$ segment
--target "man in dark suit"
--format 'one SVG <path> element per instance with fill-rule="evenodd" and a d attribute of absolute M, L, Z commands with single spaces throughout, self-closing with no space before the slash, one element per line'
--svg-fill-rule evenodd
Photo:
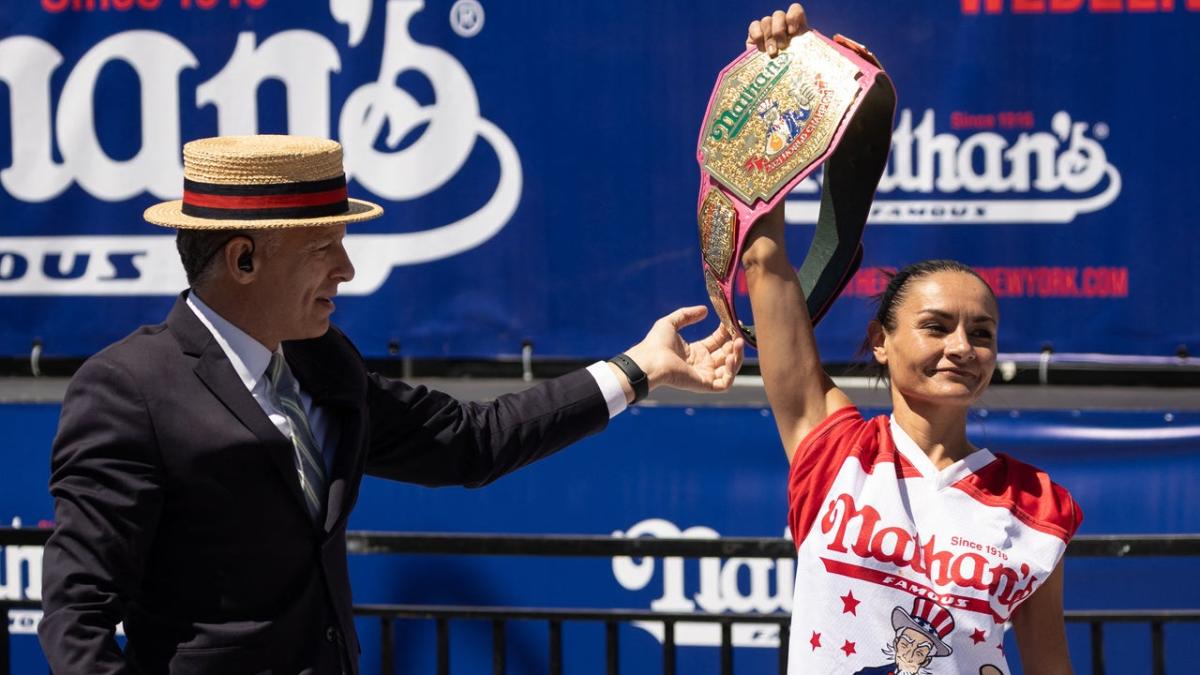
<path fill-rule="evenodd" d="M 611 416 L 659 384 L 709 391 L 728 389 L 741 361 L 741 343 L 719 330 L 703 342 L 686 344 L 677 330 L 704 317 L 703 307 L 682 309 L 656 323 L 645 340 L 611 363 L 600 363 L 487 404 L 462 403 L 449 396 L 370 373 L 352 343 L 329 322 L 337 287 L 355 274 L 342 243 L 346 225 L 380 215 L 379 206 L 347 198 L 339 145 L 331 141 L 285 137 L 207 138 L 184 147 L 185 199 L 149 208 L 147 220 L 179 229 L 178 244 L 190 284 L 162 324 L 142 328 L 88 360 L 71 381 L 53 450 L 51 486 L 57 526 L 45 548 L 41 642 L 55 674 L 218 673 L 357 673 L 359 648 L 354 629 L 345 540 L 346 523 L 364 473 L 427 485 L 482 485 L 604 427 Z M 123 652 L 113 636 L 121 620 L 129 640 Z"/>

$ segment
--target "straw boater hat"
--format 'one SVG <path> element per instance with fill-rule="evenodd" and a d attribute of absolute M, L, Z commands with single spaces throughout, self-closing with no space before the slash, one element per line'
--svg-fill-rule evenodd
<path fill-rule="evenodd" d="M 383 208 L 370 202 L 348 198 L 340 144 L 335 141 L 309 137 L 273 135 L 213 137 L 189 142 L 183 147 L 184 179 L 183 198 L 154 205 L 143 213 L 147 221 L 161 226 L 184 229 L 273 229 L 343 224 L 370 220 L 383 214 Z"/>

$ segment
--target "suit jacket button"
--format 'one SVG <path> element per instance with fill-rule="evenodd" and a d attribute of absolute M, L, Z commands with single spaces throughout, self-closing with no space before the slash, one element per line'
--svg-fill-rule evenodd
<path fill-rule="evenodd" d="M 327 642 L 331 643 L 335 642 L 336 636 L 336 632 L 333 626 L 328 626 L 325 631 L 325 638 Z"/>

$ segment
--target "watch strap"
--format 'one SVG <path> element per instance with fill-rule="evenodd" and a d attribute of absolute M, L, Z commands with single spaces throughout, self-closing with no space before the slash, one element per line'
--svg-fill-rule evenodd
<path fill-rule="evenodd" d="M 623 353 L 608 360 L 626 375 L 634 392 L 633 405 L 647 397 L 649 392 L 649 384 L 647 376 L 634 360 Z"/>

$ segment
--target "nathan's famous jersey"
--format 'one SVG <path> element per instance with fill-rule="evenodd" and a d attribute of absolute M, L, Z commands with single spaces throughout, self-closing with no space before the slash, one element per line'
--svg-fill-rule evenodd
<path fill-rule="evenodd" d="M 941 471 L 894 421 L 882 415 L 867 422 L 853 406 L 837 410 L 802 441 L 793 460 L 789 480 L 789 522 L 797 547 L 797 570 L 790 637 L 789 673 L 867 675 L 895 673 L 1007 675 L 1009 670 L 1002 647 L 1005 622 L 1054 570 L 1083 515 L 1066 490 L 1050 481 L 1044 471 L 982 448 Z"/>

